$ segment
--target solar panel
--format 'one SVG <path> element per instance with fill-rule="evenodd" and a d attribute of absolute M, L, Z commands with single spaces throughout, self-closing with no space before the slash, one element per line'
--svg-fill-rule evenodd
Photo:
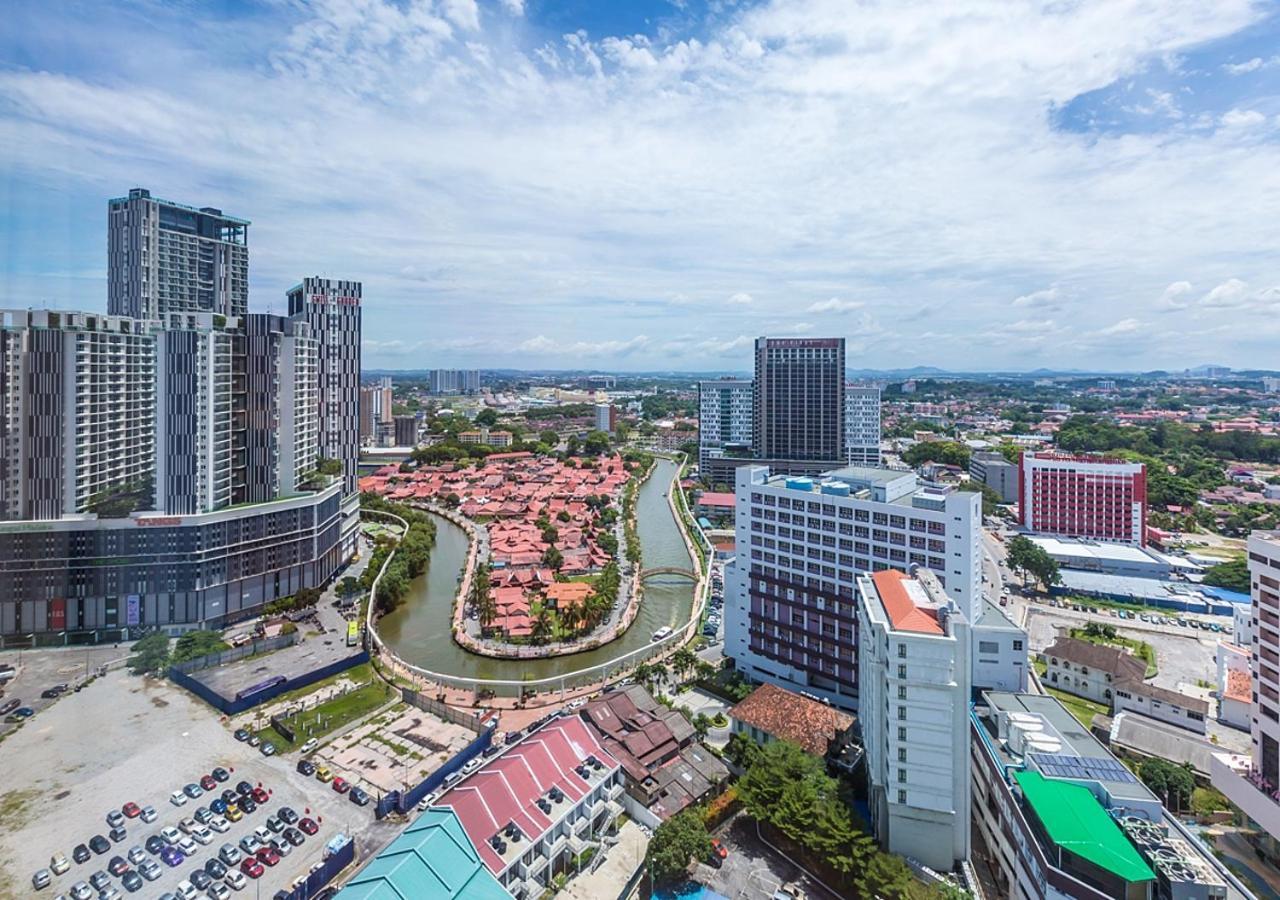
<path fill-rule="evenodd" d="M 1042 774 L 1051 777 L 1133 783 L 1137 780 L 1130 770 L 1117 760 L 1107 757 L 1086 757 L 1040 753 L 1030 753 L 1026 756 Z"/>

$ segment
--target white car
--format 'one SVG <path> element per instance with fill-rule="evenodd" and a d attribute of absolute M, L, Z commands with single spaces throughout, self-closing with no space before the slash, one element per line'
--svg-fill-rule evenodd
<path fill-rule="evenodd" d="M 190 834 L 198 825 L 192 818 L 181 819 L 178 825 L 179 830 L 185 834 Z"/>
<path fill-rule="evenodd" d="M 198 846 L 194 840 L 188 836 L 184 836 L 175 844 L 185 857 L 191 857 L 197 852 Z"/>
<path fill-rule="evenodd" d="M 150 823 L 155 821 L 158 817 L 158 813 L 153 806 L 148 805 L 142 808 L 139 817 L 143 823 Z"/>
<path fill-rule="evenodd" d="M 300 754 L 304 757 L 313 751 L 318 745 L 318 739 L 313 738 L 306 741 L 300 748 Z"/>
<path fill-rule="evenodd" d="M 213 839 L 212 833 L 206 828 L 202 826 L 196 826 L 190 833 L 190 837 L 202 845 L 208 845 Z"/>
<path fill-rule="evenodd" d="M 188 798 L 180 789 L 171 793 L 170 800 L 171 804 L 177 807 L 183 806 L 188 802 Z"/>
<path fill-rule="evenodd" d="M 276 850 L 277 854 L 282 858 L 287 857 L 292 852 L 293 848 L 288 841 L 281 838 L 277 838 L 268 845 Z"/>
<path fill-rule="evenodd" d="M 239 871 L 234 869 L 227 872 L 225 879 L 225 883 L 234 890 L 238 891 L 244 889 L 247 884 L 247 878 Z"/>
<path fill-rule="evenodd" d="M 207 824 L 207 827 L 218 833 L 224 833 L 228 831 L 230 826 L 227 820 L 223 817 L 219 815 L 214 815 Z"/>
<path fill-rule="evenodd" d="M 174 845 L 183 837 L 181 833 L 178 829 L 171 826 L 167 826 L 161 829 L 160 836 L 167 844 Z"/>
<path fill-rule="evenodd" d="M 253 835 L 260 845 L 264 846 L 270 843 L 273 837 L 272 833 L 262 825 L 253 830 Z"/>
<path fill-rule="evenodd" d="M 187 880 L 183 880 L 177 886 L 174 893 L 182 900 L 194 900 L 198 897 L 198 893 L 195 887 Z"/>

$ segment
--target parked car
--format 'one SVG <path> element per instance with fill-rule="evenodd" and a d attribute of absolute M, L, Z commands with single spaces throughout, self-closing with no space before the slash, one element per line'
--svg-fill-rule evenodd
<path fill-rule="evenodd" d="M 214 881 L 208 887 L 206 891 L 206 896 L 211 900 L 227 900 L 230 896 L 231 892 L 225 882 L 221 881 Z"/>
<path fill-rule="evenodd" d="M 144 883 L 142 876 L 136 871 L 130 870 L 125 873 L 121 878 L 121 883 L 127 892 L 131 893 L 135 893 L 143 887 Z"/>
<path fill-rule="evenodd" d="M 112 857 L 108 864 L 107 869 L 110 874 L 118 877 L 130 868 L 129 862 L 123 857 L 118 855 Z"/>
<path fill-rule="evenodd" d="M 171 867 L 176 867 L 181 865 L 185 859 L 185 855 L 175 846 L 170 845 L 162 849 L 160 856 L 162 862 Z"/>
<path fill-rule="evenodd" d="M 180 831 L 172 826 L 167 826 L 161 830 L 160 835 L 167 844 L 175 845 L 182 836 Z"/>
<path fill-rule="evenodd" d="M 66 872 L 70 869 L 71 863 L 64 854 L 59 853 L 52 855 L 49 867 L 53 874 L 60 875 Z"/>
<path fill-rule="evenodd" d="M 215 857 L 210 859 L 205 862 L 204 867 L 205 872 L 211 877 L 217 879 L 222 879 L 226 875 L 228 870 L 226 865 L 222 861 Z"/>
<path fill-rule="evenodd" d="M 197 799 L 202 796 L 204 792 L 200 785 L 196 783 L 189 783 L 183 787 L 182 792 L 190 799 Z"/>
<path fill-rule="evenodd" d="M 187 795 L 181 790 L 177 790 L 172 792 L 169 799 L 172 805 L 179 807 L 183 806 L 187 803 L 188 799 Z"/>
<path fill-rule="evenodd" d="M 135 845 L 128 850 L 126 857 L 132 865 L 140 865 L 143 861 L 147 859 L 147 854 L 143 847 Z"/>
<path fill-rule="evenodd" d="M 239 804 L 240 808 L 246 815 L 254 813 L 257 808 L 257 804 L 252 797 L 247 796 L 242 798 Z"/>
<path fill-rule="evenodd" d="M 322 782 L 328 782 L 333 780 L 334 776 L 327 766 L 321 765 L 316 768 L 315 773 L 316 779 Z"/>
<path fill-rule="evenodd" d="M 259 849 L 256 854 L 257 859 L 265 865 L 273 867 L 279 863 L 281 858 L 275 847 L 267 846 Z"/>
<path fill-rule="evenodd" d="M 219 815 L 213 815 L 206 826 L 216 833 L 224 833 L 228 831 L 230 826 L 227 820 L 223 817 Z"/>
<path fill-rule="evenodd" d="M 318 832 L 318 826 L 313 820 L 308 817 L 303 817 L 298 823 L 298 827 L 305 835 L 312 836 Z"/>
<path fill-rule="evenodd" d="M 110 829 L 121 826 L 124 822 L 124 816 L 120 811 L 112 810 L 107 813 L 105 820 Z"/>
<path fill-rule="evenodd" d="M 215 789 L 218 783 L 216 779 L 210 774 L 208 774 L 201 777 L 199 784 L 204 791 L 211 791 Z"/>
<path fill-rule="evenodd" d="M 53 875 L 48 868 L 40 868 L 32 875 L 32 884 L 35 889 L 39 890 L 49 886 L 52 882 Z"/>
<path fill-rule="evenodd" d="M 159 878 L 163 871 L 158 863 L 152 859 L 146 859 L 138 867 L 139 874 L 148 881 L 154 881 Z"/>
<path fill-rule="evenodd" d="M 353 787 L 348 795 L 351 802 L 359 806 L 366 806 L 370 801 L 369 795 L 362 789 L 358 787 Z"/>
<path fill-rule="evenodd" d="M 314 738 L 311 738 L 304 743 L 300 748 L 300 753 L 305 756 L 311 753 L 318 745 L 318 740 Z"/>
<path fill-rule="evenodd" d="M 242 728 L 236 730 L 234 733 L 235 740 L 242 742 L 248 741 L 250 736 L 249 732 Z"/>
<path fill-rule="evenodd" d="M 167 842 L 159 835 L 152 835 L 146 839 L 144 847 L 147 851 L 154 856 L 160 854 L 164 847 L 168 846 Z"/>
<path fill-rule="evenodd" d="M 299 818 L 298 815 L 290 806 L 281 806 L 277 812 L 278 818 L 288 825 L 293 825 L 297 823 Z"/>
<path fill-rule="evenodd" d="M 283 833 L 284 839 L 290 844 L 296 847 L 301 845 L 305 840 L 305 836 L 296 827 L 287 827 Z"/>
<path fill-rule="evenodd" d="M 247 886 L 247 881 L 245 877 L 240 871 L 232 869 L 228 871 L 225 882 L 230 888 L 236 891 L 242 890 Z"/>
<path fill-rule="evenodd" d="M 241 862 L 240 871 L 249 878 L 256 879 L 262 876 L 265 870 L 262 864 L 255 858 L 250 857 Z"/>
<path fill-rule="evenodd" d="M 125 803 L 121 809 L 122 814 L 127 818 L 136 818 L 140 816 L 142 810 L 140 806 L 131 801 Z"/>
<path fill-rule="evenodd" d="M 101 835 L 94 835 L 89 842 L 89 847 L 95 854 L 100 855 L 104 854 L 110 850 L 111 845 L 107 838 Z"/>
<path fill-rule="evenodd" d="M 158 814 L 153 806 L 147 805 L 142 808 L 139 815 L 140 820 L 145 823 L 152 823 L 158 818 Z"/>
<path fill-rule="evenodd" d="M 72 853 L 72 858 L 76 864 L 82 864 L 91 858 L 91 852 L 89 848 L 86 844 L 82 843 L 74 847 Z"/>
<path fill-rule="evenodd" d="M 240 861 L 242 857 L 241 851 L 235 845 L 228 842 L 223 844 L 220 849 L 218 856 L 221 861 L 229 867 L 237 865 Z"/>
<path fill-rule="evenodd" d="M 308 760 L 302 759 L 297 762 L 296 768 L 297 772 L 309 777 L 316 772 L 316 766 Z"/>
<path fill-rule="evenodd" d="M 228 770 L 222 767 L 215 767 L 210 773 L 217 783 L 225 783 L 230 777 Z"/>
<path fill-rule="evenodd" d="M 203 869 L 197 868 L 189 875 L 189 880 L 194 887 L 198 890 L 205 890 L 213 881 L 212 877 Z"/>
<path fill-rule="evenodd" d="M 118 826 L 109 830 L 108 835 L 112 842 L 119 843 L 125 840 L 127 836 L 127 830 L 122 826 Z"/>
<path fill-rule="evenodd" d="M 266 790 L 261 787 L 255 787 L 250 795 L 256 804 L 263 805 L 269 802 L 270 797 Z"/>
<path fill-rule="evenodd" d="M 350 786 L 346 780 L 340 776 L 333 778 L 331 786 L 333 791 L 341 794 L 346 792 Z"/>
<path fill-rule="evenodd" d="M 264 756 L 272 756 L 277 752 L 274 744 L 268 741 L 261 744 L 260 751 Z"/>

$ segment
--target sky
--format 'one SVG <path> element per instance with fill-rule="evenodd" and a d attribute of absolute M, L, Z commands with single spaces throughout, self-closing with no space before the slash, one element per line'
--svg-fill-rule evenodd
<path fill-rule="evenodd" d="M 7 0 L 0 50 L 0 307 L 105 309 L 106 201 L 140 185 L 153 195 L 250 219 L 251 309 L 284 312 L 284 292 L 307 274 L 356 279 L 364 283 L 363 365 L 367 368 L 479 367 L 747 371 L 755 335 L 845 336 L 850 368 L 1175 370 L 1206 363 L 1280 369 L 1280 5 L 1239 0 L 978 0 L 859 2 L 852 0 L 315 0 Z"/>

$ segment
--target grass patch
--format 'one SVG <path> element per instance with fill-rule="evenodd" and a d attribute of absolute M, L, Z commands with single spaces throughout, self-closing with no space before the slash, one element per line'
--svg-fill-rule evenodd
<path fill-rule="evenodd" d="M 0 828 L 6 831 L 14 831 L 20 829 L 25 823 L 24 815 L 31 802 L 40 795 L 39 791 L 32 789 L 14 789 L 0 795 Z"/>
<path fill-rule="evenodd" d="M 356 683 L 366 682 L 375 677 L 370 663 L 364 663 L 317 682 L 277 696 L 270 701 L 271 705 L 292 703 L 319 691 L 332 687 L 341 681 L 350 681 Z"/>
<path fill-rule="evenodd" d="M 299 743 L 325 735 L 365 716 L 382 706 L 395 696 L 393 689 L 379 680 L 375 680 L 356 689 L 289 718 L 287 723 L 294 728 Z M 278 750 L 292 750 L 295 743 L 287 741 L 271 726 L 257 733 L 264 738 L 276 743 Z"/>
<path fill-rule="evenodd" d="M 1038 658 L 1033 659 L 1033 666 L 1038 675 L 1042 678 L 1046 677 L 1048 666 L 1047 662 L 1037 657 Z"/>
<path fill-rule="evenodd" d="M 1045 689 L 1065 706 L 1087 729 L 1092 727 L 1093 720 L 1096 715 L 1109 715 L 1109 709 L 1104 705 L 1076 696 L 1046 685 Z"/>
<path fill-rule="evenodd" d="M 1196 815 L 1205 816 L 1221 811 L 1227 810 L 1231 807 L 1225 795 L 1211 787 L 1196 787 L 1193 791 L 1191 803 L 1192 810 Z"/>

